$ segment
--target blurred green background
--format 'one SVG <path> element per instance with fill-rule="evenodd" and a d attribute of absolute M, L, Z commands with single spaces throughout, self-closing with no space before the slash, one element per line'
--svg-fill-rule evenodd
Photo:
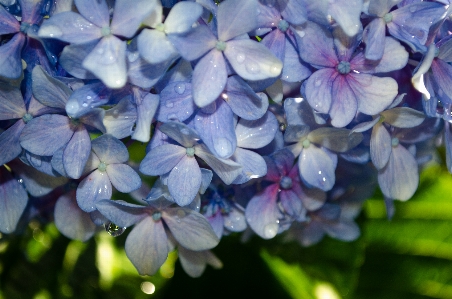
<path fill-rule="evenodd" d="M 74 298 L 134 298 L 175 298 L 180 296 L 202 298 L 249 298 L 249 293 L 256 297 L 274 298 L 333 299 L 343 298 L 390 299 L 452 298 L 452 176 L 443 168 L 434 164 L 422 172 L 420 186 L 415 196 L 407 202 L 395 202 L 396 212 L 392 220 L 387 220 L 383 199 L 378 194 L 367 201 L 358 221 L 363 233 L 358 240 L 348 243 L 326 238 L 315 246 L 304 248 L 295 243 L 283 243 L 280 237 L 267 242 L 254 237 L 248 243 L 241 243 L 239 234 L 224 238 L 214 252 L 223 262 L 224 268 L 218 271 L 208 267 L 202 277 L 196 279 L 186 276 L 177 259 L 177 253 L 172 252 L 164 265 L 155 276 L 140 277 L 123 252 L 126 234 L 116 238 L 111 237 L 104 231 L 86 243 L 70 240 L 60 234 L 53 224 L 44 226 L 37 222 L 30 223 L 24 235 L 0 235 L 0 298 L 29 299 Z"/>

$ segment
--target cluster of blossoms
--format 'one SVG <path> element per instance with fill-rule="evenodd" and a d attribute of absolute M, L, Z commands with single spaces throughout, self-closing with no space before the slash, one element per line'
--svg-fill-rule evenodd
<path fill-rule="evenodd" d="M 447 0 L 224 0 L 169 1 L 146 0 L 0 0 L 0 231 L 7 234 L 19 231 L 23 225 L 36 218 L 53 221 L 62 234 L 70 238 L 86 241 L 104 226 L 111 235 L 118 235 L 132 225 L 125 244 L 126 254 L 140 274 L 153 275 L 166 260 L 168 252 L 177 248 L 182 266 L 190 276 L 200 276 L 207 263 L 217 268 L 222 264 L 210 250 L 217 245 L 222 237 L 237 232 L 269 239 L 281 234 L 306 246 L 319 242 L 325 235 L 345 241 L 355 240 L 361 232 L 354 221 L 366 199 L 379 187 L 384 195 L 389 217 L 393 212 L 392 200 L 408 200 L 418 188 L 420 167 L 436 157 L 436 146 L 445 145 L 448 170 L 452 171 L 452 51 L 452 11 Z M 147 143 L 145 156 L 139 165 L 129 161 L 128 147 L 135 142 Z M 111 200 L 113 190 L 131 194 L 130 200 Z M 155 183 L 149 187 L 141 178 L 155 176 Z"/>

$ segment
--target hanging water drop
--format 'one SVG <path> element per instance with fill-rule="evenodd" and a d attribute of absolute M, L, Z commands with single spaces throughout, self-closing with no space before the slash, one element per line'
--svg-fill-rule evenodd
<path fill-rule="evenodd" d="M 174 88 L 175 92 L 181 95 L 185 92 L 186 87 L 185 83 L 178 83 Z"/>
<path fill-rule="evenodd" d="M 264 228 L 264 236 L 266 239 L 270 239 L 276 236 L 278 232 L 279 228 L 279 224 L 275 222 L 276 223 L 271 223 L 266 225 Z"/>
<path fill-rule="evenodd" d="M 123 234 L 126 229 L 126 227 L 120 227 L 115 224 L 111 222 L 107 222 L 104 226 L 108 234 L 114 237 L 121 236 L 119 235 Z"/>
<path fill-rule="evenodd" d="M 223 137 L 221 137 L 214 140 L 214 148 L 218 155 L 222 158 L 226 158 L 233 154 L 233 150 L 231 142 L 227 139 Z"/>

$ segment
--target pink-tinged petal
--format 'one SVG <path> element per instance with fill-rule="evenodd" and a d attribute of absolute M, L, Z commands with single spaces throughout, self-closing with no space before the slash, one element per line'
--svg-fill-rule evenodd
<path fill-rule="evenodd" d="M 212 228 L 216 235 L 220 240 L 223 235 L 224 229 L 223 216 L 220 210 L 218 210 L 214 215 L 207 217 L 207 219 Z"/>
<path fill-rule="evenodd" d="M 110 88 L 121 88 L 125 85 L 127 80 L 126 59 L 125 55 L 126 49 L 126 42 L 122 41 L 118 38 L 112 35 L 110 35 L 101 39 L 99 43 L 96 46 L 84 60 L 82 64 L 83 66 L 97 77 L 102 80 L 105 85 Z"/>
<path fill-rule="evenodd" d="M 168 255 L 168 242 L 165 230 L 162 221 L 155 221 L 150 217 L 146 217 L 135 226 L 128 236 L 125 243 L 125 249 L 127 256 L 137 270 L 140 275 L 154 275 L 164 263 Z"/>
<path fill-rule="evenodd" d="M 16 79 L 19 78 L 22 72 L 21 52 L 25 41 L 25 37 L 22 33 L 18 33 L 13 36 L 11 40 L 0 46 L 0 76 L 12 79 Z"/>
<path fill-rule="evenodd" d="M 172 170 L 186 154 L 186 149 L 180 146 L 176 145 L 168 144 L 163 144 L 165 145 L 158 146 L 152 149 L 145 157 L 142 161 L 140 165 L 140 171 L 147 175 L 153 175 L 153 176 L 166 174 Z"/>
<path fill-rule="evenodd" d="M 373 127 L 372 132 L 370 143 L 370 153 L 372 162 L 378 170 L 382 169 L 388 162 L 391 155 L 392 148 L 391 143 L 391 137 L 389 133 L 382 123 L 378 123 Z"/>
<path fill-rule="evenodd" d="M 279 230 L 279 220 L 282 216 L 277 203 L 277 196 L 279 188 L 279 184 L 273 184 L 269 186 L 262 192 L 252 197 L 246 208 L 245 214 L 248 223 L 253 231 L 261 237 L 265 239 L 270 239 L 276 236 Z"/>
<path fill-rule="evenodd" d="M 96 209 L 104 216 L 109 220 L 121 227 L 128 227 L 133 225 L 137 223 L 143 219 L 148 217 L 150 210 L 148 207 L 140 205 L 128 203 L 121 200 L 116 200 L 105 199 L 99 200 L 96 204 Z"/>
<path fill-rule="evenodd" d="M 96 202 L 102 199 L 110 199 L 112 194 L 112 187 L 107 173 L 96 170 L 90 174 L 79 184 L 76 192 L 77 202 L 80 208 L 86 212 L 91 212 L 96 210 Z"/>
<path fill-rule="evenodd" d="M 221 93 L 224 89 L 227 79 L 227 70 L 225 61 L 222 52 L 214 49 L 201 59 L 196 65 L 193 74 L 192 82 L 193 94 L 193 98 L 196 105 L 200 107 L 205 107 L 214 101 Z"/>
<path fill-rule="evenodd" d="M 347 82 L 352 91 L 355 96 L 358 103 L 358 111 L 370 115 L 375 115 L 381 112 L 390 105 L 398 93 L 398 84 L 394 79 L 387 77 L 382 78 L 367 74 L 358 74 L 352 73 L 347 76 Z"/>
<path fill-rule="evenodd" d="M 360 19 L 363 4 L 363 0 L 337 0 L 333 2 L 329 2 L 329 6 L 328 13 L 339 25 L 348 36 L 355 36 L 359 32 L 361 24 Z"/>
<path fill-rule="evenodd" d="M 81 16 L 81 15 L 71 11 L 63 12 L 54 15 L 50 18 L 44 21 L 38 32 L 39 37 L 44 38 L 51 38 L 58 39 L 65 42 L 79 44 L 85 43 L 99 39 L 102 37 L 101 28 L 95 25 Z"/>
<path fill-rule="evenodd" d="M 18 222 L 22 214 L 26 207 L 28 201 L 28 197 L 27 193 L 23 187 L 10 173 L 3 165 L 0 169 L 0 231 L 4 233 L 12 233 L 16 228 Z"/>
<path fill-rule="evenodd" d="M 30 24 L 39 24 L 41 21 L 46 10 L 46 5 L 49 5 L 47 1 L 43 0 L 19 0 L 21 11 L 22 22 Z"/>
<path fill-rule="evenodd" d="M 278 183 L 281 177 L 280 171 L 277 166 L 274 160 L 272 159 L 268 156 L 265 156 L 263 157 L 267 165 L 267 172 L 265 177 L 265 181 L 266 180 Z"/>
<path fill-rule="evenodd" d="M 15 33 L 20 31 L 20 24 L 15 17 L 11 14 L 2 6 L 0 6 L 0 18 L 2 21 L 0 25 L 0 35 Z"/>
<path fill-rule="evenodd" d="M 66 174 L 70 177 L 76 179 L 80 178 L 82 174 L 91 151 L 91 142 L 88 131 L 86 129 L 83 125 L 79 125 L 79 127 L 75 130 L 73 135 L 66 147 L 63 154 L 63 163 L 65 170 Z"/>
<path fill-rule="evenodd" d="M 172 34 L 167 37 L 173 44 L 176 48 L 181 56 L 186 60 L 191 61 L 197 59 L 210 50 L 215 47 L 217 39 L 216 38 L 208 26 L 202 25 L 197 26 L 197 27 L 185 34 L 181 35 Z"/>
<path fill-rule="evenodd" d="M 237 145 L 237 140 L 235 130 L 235 124 L 234 115 L 230 107 L 222 100 L 218 98 L 215 112 L 210 114 L 199 111 L 196 115 L 194 125 L 202 140 L 212 153 L 219 158 L 228 159 L 234 152 Z"/>
<path fill-rule="evenodd" d="M 139 176 L 129 165 L 123 164 L 108 164 L 106 170 L 110 181 L 115 188 L 119 191 L 123 193 L 129 193 L 140 188 L 141 184 L 141 180 Z"/>
<path fill-rule="evenodd" d="M 277 77 L 280 75 L 283 66 L 281 61 L 263 45 L 255 41 L 248 39 L 239 39 L 235 40 L 228 41 L 224 53 L 235 72 L 245 80 L 259 80 Z"/>
<path fill-rule="evenodd" d="M 120 163 L 125 163 L 129 158 L 129 154 L 126 146 L 122 142 L 111 135 L 107 134 L 103 134 L 105 135 L 100 136 L 92 141 L 92 149 L 94 153 L 98 156 L 101 161 L 107 164 Z"/>
<path fill-rule="evenodd" d="M 129 39 L 133 37 L 142 22 L 151 14 L 153 10 L 157 8 L 156 3 L 157 5 L 157 0 L 132 0 L 134 1 L 126 0 L 116 0 L 115 3 L 113 18 L 111 22 L 111 30 L 113 34 L 125 37 Z"/>
<path fill-rule="evenodd" d="M 321 149 L 311 144 L 308 148 L 303 149 L 301 153 L 298 161 L 298 165 L 301 179 L 309 185 L 320 189 L 324 191 L 329 191 L 333 186 L 335 182 L 335 166 L 334 161 L 331 160 L 330 156 Z"/>
<path fill-rule="evenodd" d="M 72 93 L 71 89 L 62 82 L 54 78 L 47 73 L 42 67 L 38 65 L 33 69 L 32 74 L 32 84 L 33 96 L 41 103 L 46 106 L 62 109 L 65 109 L 66 104 L 68 99 Z"/>
<path fill-rule="evenodd" d="M 165 32 L 168 34 L 181 34 L 186 32 L 192 29 L 192 25 L 196 22 L 203 12 L 203 7 L 195 2 L 188 2 L 179 2 L 172 7 L 165 20 L 164 27 L 165 25 Z"/>
<path fill-rule="evenodd" d="M 254 152 L 240 148 L 236 148 L 234 155 L 230 158 L 233 160 L 241 165 L 242 165 L 242 173 L 234 180 L 233 184 L 242 184 L 254 178 L 259 178 L 265 176 L 267 172 L 267 166 L 265 160 L 258 154 Z"/>
<path fill-rule="evenodd" d="M 434 59 L 432 63 L 431 68 L 433 75 L 434 78 L 436 82 L 441 89 L 449 98 L 452 98 L 452 66 L 444 61 L 439 59 Z"/>
<path fill-rule="evenodd" d="M 270 157 L 275 163 L 275 164 L 278 169 L 280 176 L 288 176 L 292 168 L 293 170 L 293 166 L 295 158 L 294 156 L 289 150 L 283 149 L 284 150 L 279 150 L 273 153 Z"/>
<path fill-rule="evenodd" d="M 383 194 L 390 198 L 405 201 L 411 198 L 417 189 L 419 182 L 418 164 L 410 152 L 401 145 L 392 148 L 392 152 L 388 164 L 378 172 L 378 181 Z"/>
<path fill-rule="evenodd" d="M 171 195 L 176 203 L 180 206 L 185 206 L 190 204 L 198 193 L 201 185 L 202 175 L 198 163 L 194 157 L 185 156 L 173 169 L 170 173 L 168 179 L 168 188 Z"/>
<path fill-rule="evenodd" d="M 101 28 L 109 26 L 110 16 L 109 9 L 105 0 L 98 0 L 94 1 L 90 0 L 73 0 L 76 6 L 79 13 L 87 20 L 93 23 L 97 26 Z"/>
<path fill-rule="evenodd" d="M 137 39 L 138 47 L 140 55 L 148 62 L 152 64 L 158 64 L 172 59 L 178 56 L 177 50 L 167 38 L 165 33 L 157 30 L 145 29 L 140 33 Z"/>
<path fill-rule="evenodd" d="M 22 118 L 26 112 L 25 104 L 21 93 L 18 88 L 11 87 L 5 84 L 0 87 L 0 120 L 4 120 L 17 119 Z"/>
<path fill-rule="evenodd" d="M 211 154 L 205 145 L 195 145 L 195 155 L 199 157 L 207 163 L 222 180 L 227 185 L 231 184 L 237 177 L 241 173 L 242 169 L 241 165 L 229 159 L 222 159 L 218 158 Z"/>
<path fill-rule="evenodd" d="M 66 237 L 84 242 L 91 238 L 94 234 L 96 230 L 96 225 L 91 220 L 90 215 L 79 208 L 76 201 L 75 192 L 73 191 L 70 193 L 60 196 L 55 204 L 54 212 L 55 224 L 59 231 Z"/>
<path fill-rule="evenodd" d="M 338 75 L 333 83 L 332 94 L 336 96 L 333 100 L 329 113 L 331 118 L 331 124 L 336 127 L 344 127 L 350 123 L 355 116 L 358 109 L 358 101 L 357 96 L 351 86 L 348 79 L 349 74 L 345 76 L 342 75 Z"/>
<path fill-rule="evenodd" d="M 267 112 L 264 116 L 256 120 L 247 120 L 242 118 L 238 123 L 235 129 L 236 134 L 237 138 L 237 145 L 244 148 L 255 149 L 261 148 L 267 145 L 275 138 L 276 132 L 278 129 L 278 123 L 276 118 L 271 112 Z"/>
<path fill-rule="evenodd" d="M 228 0 L 220 4 L 217 11 L 218 36 L 220 41 L 227 41 L 235 37 L 253 30 L 257 28 L 257 17 L 259 12 L 258 7 L 258 1 L 254 0 L 243 1 L 239 0 Z"/>
<path fill-rule="evenodd" d="M 21 134 L 20 139 L 21 146 L 25 149 L 37 155 L 44 156 L 51 156 L 59 149 L 68 143 L 74 133 L 69 117 L 53 114 L 47 114 L 36 118 L 34 118 L 27 123 Z"/>
<path fill-rule="evenodd" d="M 14 124 L 6 130 L 0 133 L 0 166 L 12 160 L 18 156 L 22 152 L 22 148 L 20 144 L 19 138 L 22 131 L 25 126 L 25 124 L 21 119 Z"/>
<path fill-rule="evenodd" d="M 296 31 L 298 35 L 297 37 L 300 53 L 302 60 L 318 68 L 329 67 L 335 67 L 339 62 L 334 49 L 333 38 L 330 32 L 325 28 L 312 22 L 308 22 L 302 29 Z"/>
<path fill-rule="evenodd" d="M 198 212 L 185 208 L 166 208 L 162 213 L 162 217 L 176 240 L 184 247 L 191 250 L 199 251 L 213 248 L 219 243 L 219 239 L 215 234 L 206 218 Z"/>
<path fill-rule="evenodd" d="M 304 210 L 303 205 L 301 200 L 296 193 L 292 190 L 281 190 L 279 195 L 280 199 L 280 202 L 285 212 L 286 213 L 292 217 L 297 218 L 301 215 Z"/>
<path fill-rule="evenodd" d="M 381 18 L 376 18 L 370 22 L 364 30 L 363 35 L 363 41 L 366 43 L 365 54 L 366 59 L 373 60 L 379 60 L 383 57 L 386 29 L 386 25 L 385 21 Z"/>
<path fill-rule="evenodd" d="M 313 109 L 321 113 L 329 113 L 332 102 L 332 96 L 333 83 L 338 76 L 338 74 L 336 70 L 332 68 L 326 68 L 317 71 L 312 74 L 307 80 L 306 85 L 306 97 L 308 102 Z M 337 93 L 333 93 L 335 95 Z"/>

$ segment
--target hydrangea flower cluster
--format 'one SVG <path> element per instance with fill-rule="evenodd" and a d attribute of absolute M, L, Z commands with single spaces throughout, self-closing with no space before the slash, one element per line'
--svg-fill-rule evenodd
<path fill-rule="evenodd" d="M 103 227 L 113 236 L 129 231 L 125 245 L 126 254 L 141 275 L 153 275 L 165 261 L 170 251 L 177 248 L 183 268 L 192 277 L 200 276 L 208 264 L 218 268 L 222 264 L 211 251 L 223 237 L 233 233 L 255 234 L 269 240 L 281 234 L 306 246 L 318 243 L 325 235 L 349 242 L 359 237 L 360 230 L 355 221 L 365 200 L 379 187 L 384 196 L 389 218 L 394 211 L 393 200 L 410 200 L 418 186 L 420 168 L 436 157 L 436 147 L 445 145 L 447 167 L 452 173 L 452 23 L 450 2 L 445 0 L 251 0 L 197 1 L 131 0 L 0 0 L 0 232 L 8 234 L 17 232 L 32 219 L 46 215 L 66 237 L 86 241 Z M 128 147 L 136 142 L 147 144 L 145 155 L 139 165 L 129 161 Z M 111 200 L 114 190 L 132 195 L 121 200 Z M 154 177 L 153 185 L 147 186 L 148 177 Z"/>

